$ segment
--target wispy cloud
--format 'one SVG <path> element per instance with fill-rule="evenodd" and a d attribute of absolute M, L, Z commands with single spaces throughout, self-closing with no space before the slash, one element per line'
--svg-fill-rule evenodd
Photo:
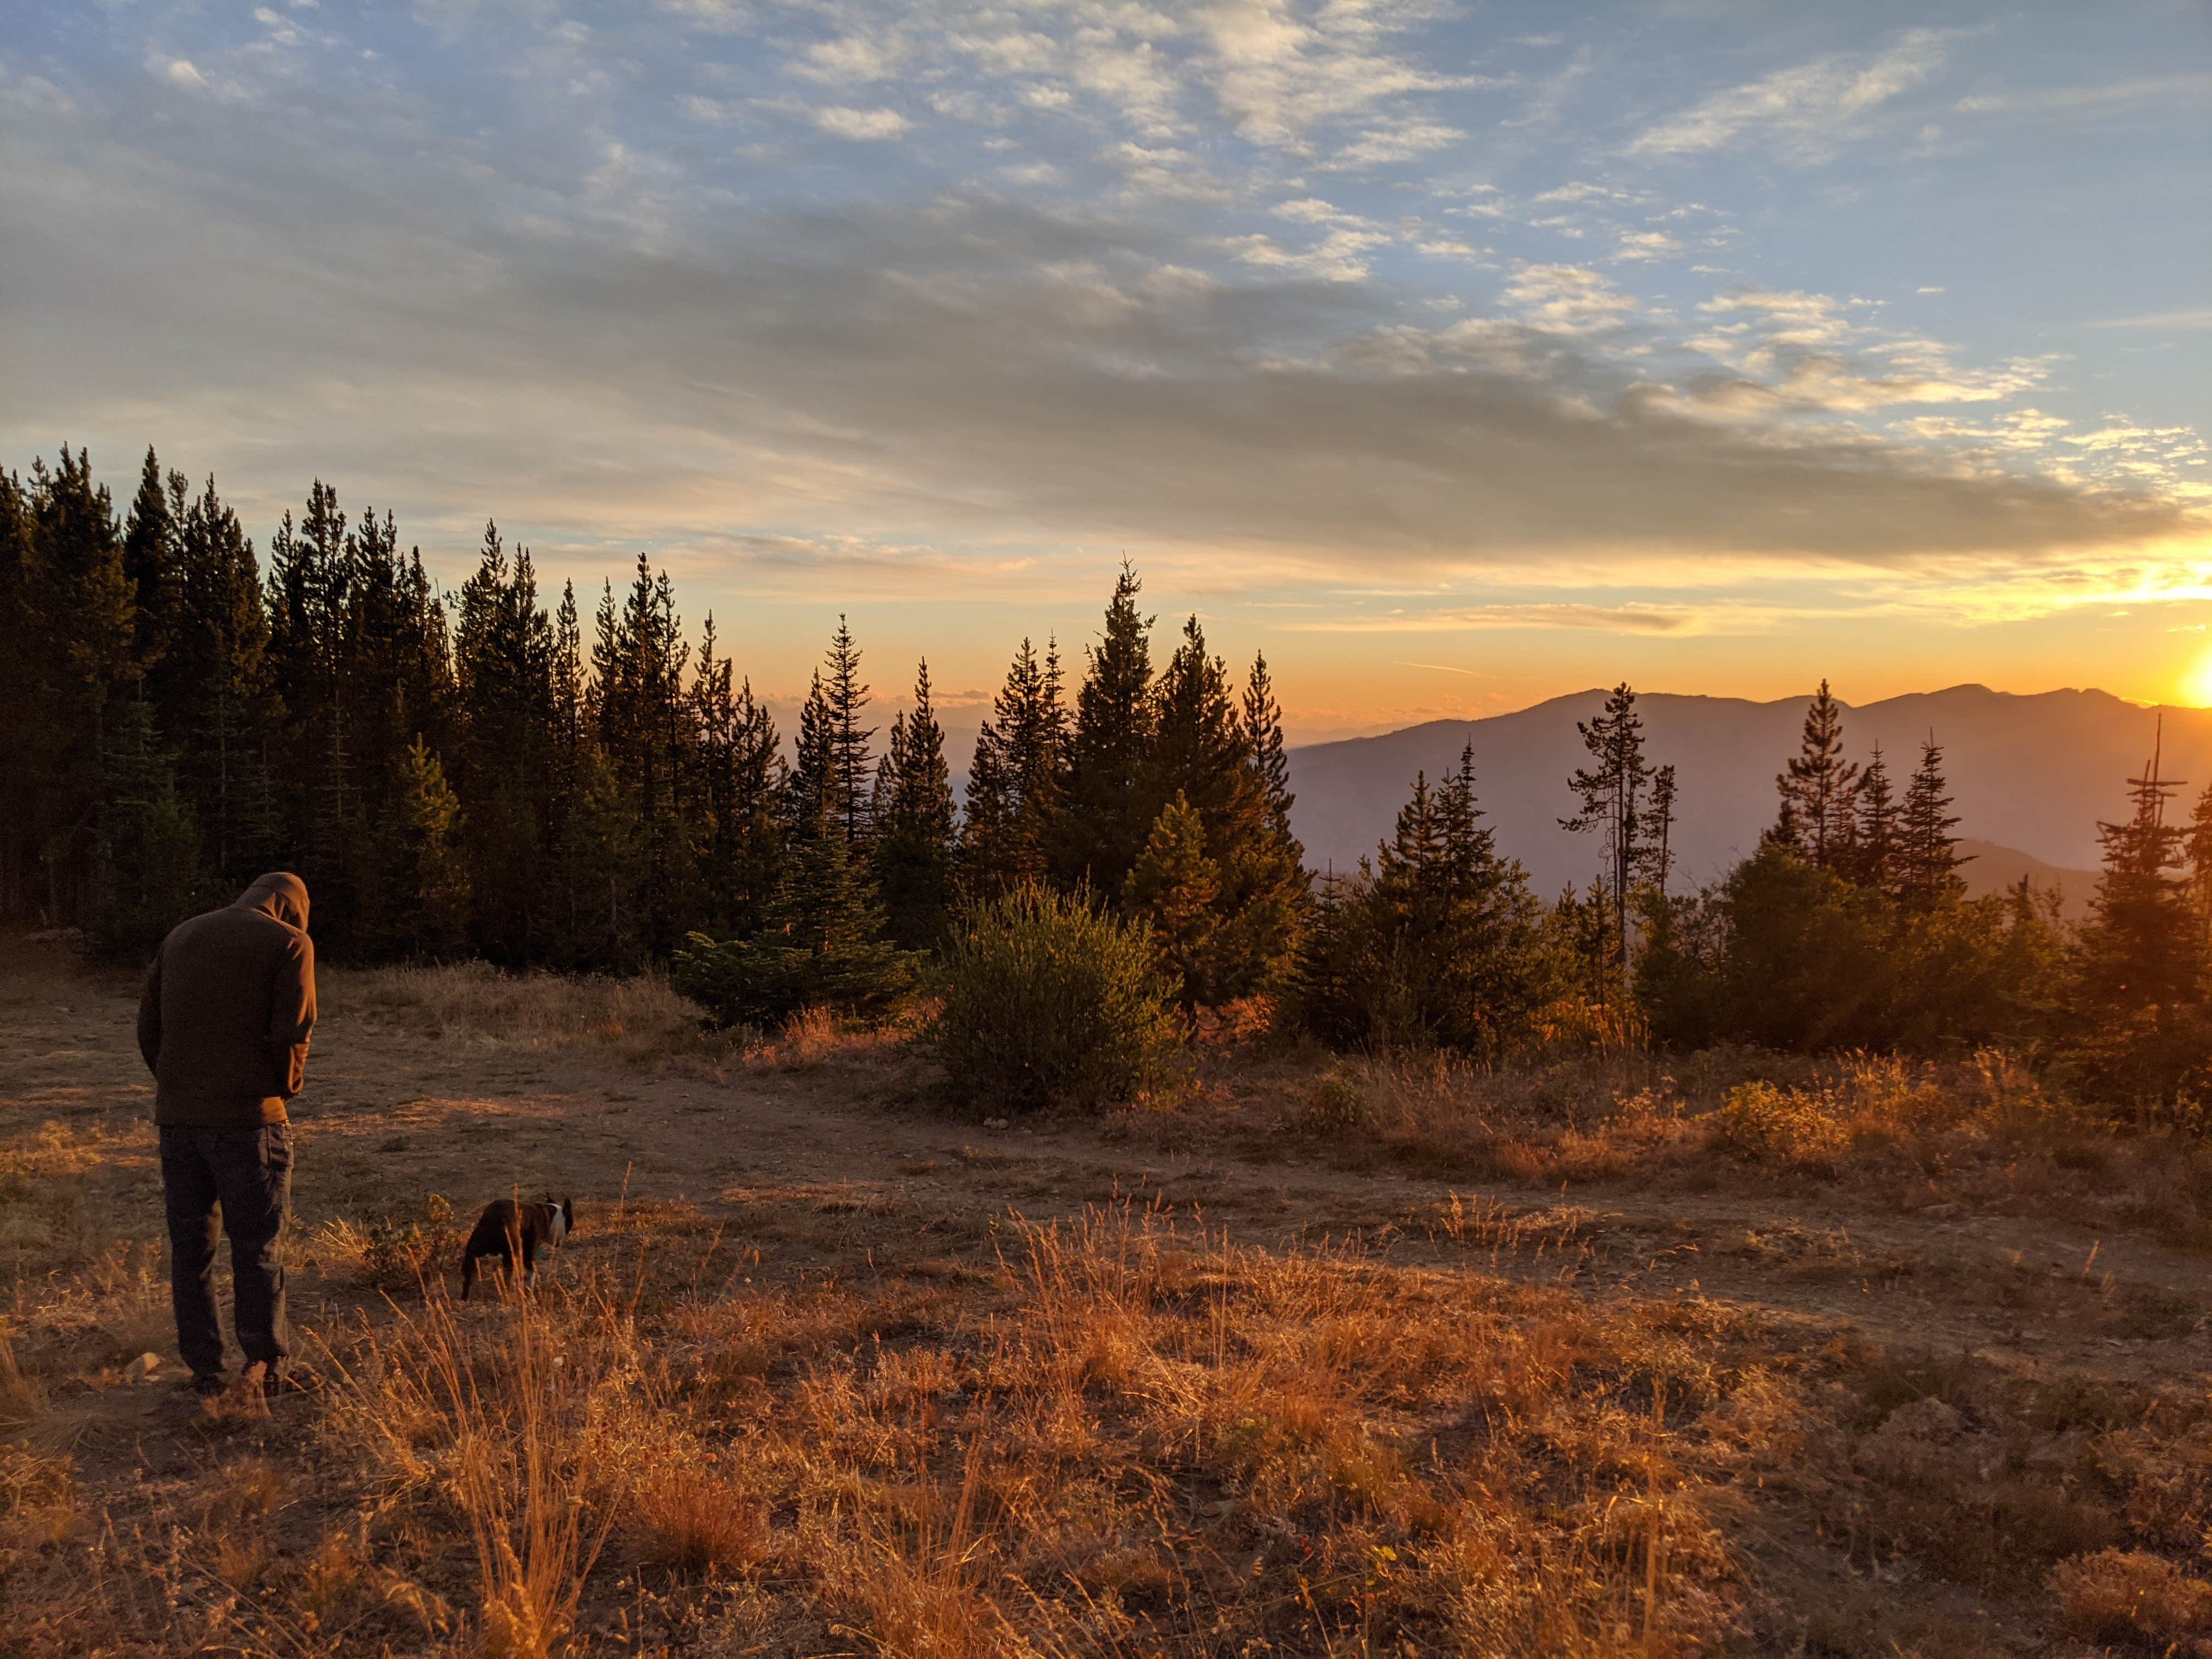
<path fill-rule="evenodd" d="M 1957 101 L 1960 112 L 2051 114 L 2094 113 L 2181 100 L 2212 98 L 2212 73 L 2148 77 L 2093 85 L 2022 89 L 1968 95 Z"/>
<path fill-rule="evenodd" d="M 2087 326 L 2102 329 L 2160 329 L 2197 330 L 2212 328 L 2212 307 L 2200 307 L 2148 313 L 2136 316 L 2097 319 L 2089 323 Z"/>
<path fill-rule="evenodd" d="M 1429 611 L 1294 622 L 1284 624 L 1287 632 L 1379 634 L 1450 632 L 1504 629 L 1579 629 L 1618 633 L 1668 635 L 1697 630 L 1698 614 L 1689 609 L 1634 604 L 1611 606 L 1573 602 L 1530 602 L 1444 608 Z M 1462 672 L 1438 665 L 1407 664 L 1412 666 Z"/>
<path fill-rule="evenodd" d="M 1716 150 L 1741 139 L 1762 137 L 1803 160 L 1831 154 L 1862 116 L 1927 82 L 1943 64 L 1956 31 L 1918 28 L 1905 33 L 1886 49 L 1873 54 L 1832 53 L 1713 94 L 1684 112 L 1647 127 L 1627 147 L 1628 155 L 1650 161 Z"/>

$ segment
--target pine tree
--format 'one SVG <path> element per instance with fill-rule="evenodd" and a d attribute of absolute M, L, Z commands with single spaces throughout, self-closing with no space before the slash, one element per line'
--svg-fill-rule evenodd
<path fill-rule="evenodd" d="M 782 840 L 778 816 L 781 764 L 772 716 L 755 700 L 748 680 L 732 689 L 733 665 L 717 653 L 714 620 L 710 614 L 703 626 L 698 666 L 691 686 L 692 720 L 697 733 L 698 805 L 705 821 L 702 827 L 702 884 L 708 901 L 702 919 L 711 929 L 741 936 L 758 927 L 779 875 Z"/>
<path fill-rule="evenodd" d="M 1492 1055 L 1520 1033 L 1541 994 L 1535 906 L 1519 864 L 1499 857 L 1478 801 L 1471 744 L 1451 774 L 1435 789 L 1419 773 L 1389 836 L 1353 879 L 1334 883 L 1317 905 L 1304 981 L 1308 1022 L 1346 1041 L 1434 1043 L 1463 1053 Z"/>
<path fill-rule="evenodd" d="M 1100 643 L 1087 648 L 1087 672 L 1078 690 L 1067 748 L 1066 809 L 1059 817 L 1052 858 L 1055 878 L 1066 887 L 1089 885 L 1102 895 L 1117 895 L 1146 838 L 1161 803 L 1149 800 L 1145 781 L 1152 735 L 1152 671 L 1150 654 L 1151 619 L 1140 614 L 1136 602 L 1141 586 L 1133 567 L 1125 560 L 1107 610 Z"/>
<path fill-rule="evenodd" d="M 1650 786 L 1651 769 L 1644 758 L 1641 717 L 1635 713 L 1636 694 L 1625 682 L 1614 687 L 1596 719 L 1577 724 L 1577 731 L 1595 766 L 1577 769 L 1569 784 L 1581 799 L 1582 811 L 1573 817 L 1559 820 L 1562 828 L 1576 833 L 1596 832 L 1603 836 L 1606 856 L 1604 885 L 1613 913 L 1612 937 L 1617 954 L 1616 967 L 1626 972 L 1629 898 L 1647 869 L 1645 796 Z"/>
<path fill-rule="evenodd" d="M 1843 758 L 1841 710 L 1824 678 L 1806 714 L 1799 755 L 1791 758 L 1776 781 L 1784 811 L 1777 827 L 1778 839 L 1784 823 L 1789 825 L 1802 854 L 1820 869 L 1840 868 L 1848 862 L 1852 829 L 1851 807 L 1858 768 Z"/>
<path fill-rule="evenodd" d="M 190 806 L 177 792 L 170 757 L 159 744 L 150 703 L 141 700 L 124 705 L 112 724 L 104 765 L 96 832 L 90 938 L 96 952 L 138 963 L 149 958 L 169 928 L 191 914 L 207 891 L 201 865 L 201 836 Z"/>
<path fill-rule="evenodd" d="M 672 961 L 671 983 L 722 1022 L 773 1025 L 810 1006 L 855 1014 L 879 1011 L 911 982 L 915 959 L 884 937 L 884 917 L 866 865 L 847 836 L 825 822 L 794 844 L 761 930 L 749 939 L 718 942 L 704 933 L 692 933 Z"/>
<path fill-rule="evenodd" d="M 139 677 L 158 676 L 175 642 L 179 624 L 175 535 L 186 483 L 179 474 L 165 480 L 154 449 L 149 446 L 143 463 L 140 484 L 125 522 L 121 549 L 122 571 L 132 587 L 134 618 L 132 658 Z M 164 737 L 173 737 L 179 726 L 164 692 L 169 688 L 159 679 L 149 688 L 157 726 Z"/>
<path fill-rule="evenodd" d="M 1603 878 L 1594 878 L 1587 890 L 1578 893 L 1570 884 L 1553 909 L 1553 924 L 1565 946 L 1572 979 L 1589 1002 L 1601 1007 L 1613 1006 L 1624 994 L 1619 968 L 1626 954 L 1611 892 Z"/>
<path fill-rule="evenodd" d="M 1162 960 L 1176 979 L 1179 1002 L 1188 1019 L 1200 1006 L 1214 1006 L 1223 1000 L 1216 983 L 1220 968 L 1216 946 L 1222 923 L 1216 908 L 1220 895 L 1219 870 L 1206 852 L 1204 823 L 1180 792 L 1160 813 L 1124 884 L 1122 899 L 1128 909 L 1145 921 Z"/>
<path fill-rule="evenodd" d="M 44 680 L 39 671 L 35 564 L 29 507 L 19 476 L 0 471 L 0 776 L 12 781 L 12 787 L 0 793 L 0 915 L 17 916 L 29 908 L 31 881 L 43 788 L 42 729 L 47 719 Z"/>
<path fill-rule="evenodd" d="M 596 740 L 587 736 L 576 750 L 577 786 L 557 848 L 557 896 L 566 902 L 559 933 L 566 965 L 616 972 L 635 969 L 644 956 L 641 856 L 636 820 L 619 778 Z"/>
<path fill-rule="evenodd" d="M 2196 922 L 2198 951 L 2212 958 L 2212 784 L 2209 784 L 2197 799 L 2183 842 L 2188 869 L 2189 902 Z"/>
<path fill-rule="evenodd" d="M 1295 959 L 1304 886 L 1297 843 L 1289 833 L 1287 773 L 1280 757 L 1279 714 L 1261 665 L 1260 683 L 1246 690 L 1261 705 L 1257 722 L 1240 718 L 1224 662 L 1210 653 L 1197 617 L 1188 618 L 1180 644 L 1154 685 L 1152 746 L 1141 777 L 1145 794 L 1164 804 L 1181 793 L 1204 824 L 1207 854 L 1218 870 L 1217 963 L 1210 989 L 1221 1002 L 1273 991 Z M 1273 759 L 1262 758 L 1253 747 L 1255 738 L 1275 747 Z"/>
<path fill-rule="evenodd" d="M 1897 860 L 1899 872 L 1896 896 L 1910 910 L 1926 914 L 1964 894 L 1964 883 L 1955 872 L 1963 860 L 1955 850 L 1958 839 L 1952 832 L 1960 820 L 1948 811 L 1951 804 L 1942 769 L 1942 752 L 1931 733 L 1923 745 L 1921 763 L 1909 783 L 1900 821 Z"/>
<path fill-rule="evenodd" d="M 629 811 L 640 866 L 638 927 L 645 947 L 654 954 L 665 953 L 684 937 L 696 910 L 696 866 L 689 795 L 695 765 L 696 737 L 684 684 L 691 652 L 684 638 L 671 580 L 641 556 L 625 602 L 618 610 L 610 590 L 603 594 L 593 652 L 592 721 L 599 747 L 613 770 Z"/>
<path fill-rule="evenodd" d="M 44 708 L 33 739 L 31 831 L 45 868 L 48 913 L 59 921 L 82 921 L 94 899 L 94 840 L 112 729 L 137 681 L 132 584 L 125 569 L 110 493 L 94 483 L 84 450 L 71 457 L 65 446 L 54 470 L 35 461 L 28 504 L 34 630 L 30 643 Z"/>
<path fill-rule="evenodd" d="M 871 814 L 873 769 L 869 746 L 875 730 L 859 724 L 869 700 L 869 689 L 860 678 L 860 654 L 842 614 L 827 659 L 828 676 L 820 683 L 828 710 L 829 796 L 833 818 L 845 838 L 856 848 L 865 848 L 872 836 Z"/>
<path fill-rule="evenodd" d="M 813 832 L 817 826 L 834 821 L 836 814 L 832 791 L 835 761 L 833 748 L 833 719 L 820 675 L 817 671 L 800 708 L 793 757 L 784 787 L 783 814 L 787 839 L 795 843 Z"/>
<path fill-rule="evenodd" d="M 463 837 L 460 802 L 448 783 L 440 761 L 418 735 L 401 758 L 395 796 L 396 859 L 399 877 L 394 913 L 396 942 L 412 955 L 441 957 L 463 948 L 468 932 L 470 873 Z"/>
<path fill-rule="evenodd" d="M 1280 705 L 1276 697 L 1263 653 L 1255 653 L 1241 703 L 1246 746 L 1260 782 L 1267 823 L 1271 833 L 1295 862 L 1304 854 L 1291 830 L 1291 811 L 1296 799 L 1291 789 Z"/>
<path fill-rule="evenodd" d="M 2168 1025 L 2177 1010 L 2200 1004 L 2203 998 L 2203 959 L 2184 878 L 2187 831 L 2166 821 L 2166 808 L 2179 782 L 2160 775 L 2160 748 L 2140 775 L 2128 781 L 2133 811 L 2124 823 L 2099 823 L 2103 867 L 2089 924 L 2083 933 L 2084 988 L 2092 1005 L 2124 1024 L 2147 1018 L 2159 1029 Z"/>
<path fill-rule="evenodd" d="M 534 564 L 526 547 L 509 556 L 496 525 L 487 521 L 477 566 L 459 592 L 453 645 L 455 726 L 453 786 L 467 806 L 459 827 L 471 876 L 470 931 L 478 950 L 495 962 L 517 965 L 534 959 L 555 920 L 539 866 L 550 843 L 556 708 L 554 629 L 538 604 Z M 665 769 L 665 750 L 653 747 L 641 760 L 645 773 L 658 779 Z M 627 702 L 616 712 L 620 719 L 636 716 Z"/>
<path fill-rule="evenodd" d="M 879 767 L 874 813 L 878 834 L 873 856 L 890 936 L 903 949 L 933 949 L 942 940 L 950 917 L 956 838 L 955 811 L 942 733 L 933 710 L 927 660 L 918 665 L 912 710 L 897 714 L 890 732 L 889 750 Z"/>
<path fill-rule="evenodd" d="M 1856 884 L 1897 897 L 1902 890 L 1903 829 L 1881 748 L 1877 744 L 1858 780 L 1856 821 L 1852 838 L 1852 856 L 1845 874 Z"/>
<path fill-rule="evenodd" d="M 1031 641 L 1024 637 L 994 703 L 993 714 L 981 727 L 969 770 L 959 854 L 963 890 L 975 899 L 1043 877 L 1063 793 L 1066 724 L 1060 691 L 1061 673 L 1054 646 L 1039 660 Z"/>
<path fill-rule="evenodd" d="M 204 830 L 209 863 L 222 885 L 234 889 L 274 862 L 285 828 L 269 771 L 268 745 L 281 728 L 267 663 L 269 626 L 254 548 L 210 477 L 202 493 L 173 513 L 175 625 L 158 672 L 149 678 L 165 735 L 179 755 L 179 783 Z"/>

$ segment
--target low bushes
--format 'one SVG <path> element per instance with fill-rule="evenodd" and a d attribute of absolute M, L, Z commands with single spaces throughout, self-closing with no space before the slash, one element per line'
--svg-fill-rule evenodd
<path fill-rule="evenodd" d="M 1171 1008 L 1173 990 L 1141 928 L 1079 898 L 1026 884 L 980 906 L 956 934 L 945 957 L 940 981 L 942 1006 L 934 1035 L 952 1095 L 969 1103 L 1016 1113 L 1064 1103 L 1091 1109 L 1140 1097 L 1164 1081 L 1182 1033 Z"/>

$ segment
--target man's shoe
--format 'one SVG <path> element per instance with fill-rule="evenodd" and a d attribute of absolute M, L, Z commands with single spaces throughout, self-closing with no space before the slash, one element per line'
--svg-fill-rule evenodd
<path fill-rule="evenodd" d="M 191 1387 L 195 1395 L 204 1400 L 219 1398 L 225 1391 L 228 1383 L 225 1374 L 220 1371 L 193 1373 L 191 1379 Z"/>

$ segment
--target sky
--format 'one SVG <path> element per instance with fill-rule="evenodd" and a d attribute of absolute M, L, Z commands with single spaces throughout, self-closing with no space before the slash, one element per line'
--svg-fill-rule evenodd
<path fill-rule="evenodd" d="M 320 477 L 352 507 L 388 510 L 443 580 L 465 575 L 487 518 L 588 598 L 646 553 L 770 696 L 797 694 L 839 613 L 848 613 L 878 692 L 895 693 L 925 653 L 943 697 L 979 704 L 1024 635 L 1054 635 L 1075 667 L 1125 556 L 1165 628 L 1191 612 L 1235 666 L 1265 650 L 1297 738 L 1495 713 L 1594 684 L 1778 698 L 1826 676 L 1851 702 L 1973 680 L 2016 692 L 2093 684 L 2138 700 L 2212 700 L 2212 13 L 2203 3 L 1456 5 L 1409 0 L 1163 6 L 1104 0 L 342 3 L 104 3 L 21 9 L 0 45 L 0 464 L 81 444 L 125 497 L 144 447 L 230 497 L 259 541 Z"/>

